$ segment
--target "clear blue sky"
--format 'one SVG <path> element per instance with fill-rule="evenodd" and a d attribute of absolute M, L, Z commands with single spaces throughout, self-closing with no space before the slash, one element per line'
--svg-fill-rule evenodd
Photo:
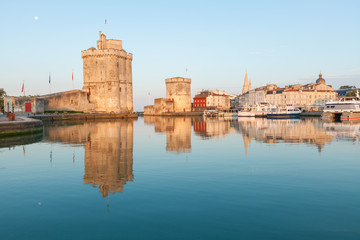
<path fill-rule="evenodd" d="M 81 51 L 97 44 L 99 30 L 105 31 L 105 18 L 107 21 L 106 34 L 108 38 L 123 40 L 123 49 L 134 54 L 133 67 L 134 110 L 142 110 L 144 105 L 152 103 L 154 98 L 165 97 L 165 78 L 183 76 L 192 78 L 192 93 L 204 89 L 221 89 L 238 95 L 241 90 L 246 69 L 254 87 L 274 83 L 279 85 L 314 82 L 321 71 L 327 82 L 336 88 L 346 84 L 360 86 L 360 1 L 187 1 L 64 1 L 6 1 L 1 3 L 0 16 L 1 31 L 0 84 L 9 95 L 20 95 L 22 82 L 25 83 L 26 94 L 45 94 L 49 92 L 48 76 L 51 71 L 52 83 L 52 92 L 72 89 L 71 74 L 74 70 L 75 89 L 82 89 L 82 66 Z"/>

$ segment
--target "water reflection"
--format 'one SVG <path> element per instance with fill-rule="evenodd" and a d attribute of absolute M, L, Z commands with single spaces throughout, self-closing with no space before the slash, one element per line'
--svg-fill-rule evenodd
<path fill-rule="evenodd" d="M 276 119 L 272 120 L 256 118 L 251 119 L 239 119 L 239 128 L 243 135 L 245 147 L 246 148 L 250 139 L 267 143 L 277 143 L 281 142 L 290 143 L 303 143 L 315 145 L 320 152 L 325 144 L 332 142 L 333 138 L 330 134 L 326 132 L 319 119 L 307 119 L 303 120 L 297 119 Z"/>
<path fill-rule="evenodd" d="M 188 118 L 182 117 L 183 118 L 175 117 L 161 117 L 145 116 L 143 121 L 147 124 L 155 126 L 155 132 L 166 132 L 166 150 L 177 154 L 182 153 L 187 153 L 191 151 L 191 134 L 192 118 Z"/>
<path fill-rule="evenodd" d="M 85 151 L 85 155 L 84 159 L 85 171 L 83 178 L 84 183 L 88 184 L 97 185 L 101 193 L 102 197 L 108 196 L 109 192 L 117 191 L 120 192 L 124 190 L 124 185 L 129 181 L 133 181 L 134 177 L 133 172 L 133 120 L 128 120 L 124 121 L 92 122 L 87 122 L 70 126 L 60 126 L 46 127 L 44 139 L 49 142 L 59 142 L 67 144 L 83 144 Z"/>
<path fill-rule="evenodd" d="M 288 143 L 301 143 L 314 145 L 320 153 L 324 146 L 332 142 L 334 138 L 347 140 L 355 142 L 359 142 L 360 128 L 360 122 L 338 122 L 326 123 L 317 118 L 307 119 L 277 119 L 255 118 L 239 118 L 238 120 L 216 119 L 211 119 L 199 117 L 187 118 L 163 117 L 144 117 L 144 123 L 155 126 L 155 132 L 166 132 L 167 146 L 165 150 L 178 153 L 189 152 L 191 148 L 191 127 L 193 126 L 194 134 L 205 140 L 224 137 L 231 133 L 240 133 L 242 136 L 246 155 L 252 140 L 272 144 L 283 142 Z"/>
<path fill-rule="evenodd" d="M 15 148 L 15 146 L 24 145 L 35 143 L 41 141 L 43 137 L 43 133 L 41 132 L 39 133 L 37 133 L 25 135 L 16 136 L 4 137 L 0 139 L 0 148 Z"/>
<path fill-rule="evenodd" d="M 360 122 L 345 122 L 339 123 L 323 122 L 319 119 L 291 120 L 271 120 L 260 118 L 240 118 L 236 120 L 231 120 L 177 117 L 144 117 L 144 123 L 155 127 L 155 132 L 166 133 L 166 151 L 178 154 L 191 152 L 191 138 L 193 129 L 194 135 L 204 140 L 225 137 L 229 134 L 241 134 L 246 155 L 252 141 L 263 142 L 269 144 L 275 144 L 283 142 L 288 143 L 308 144 L 317 148 L 319 152 L 328 144 L 335 140 L 346 140 L 358 143 L 360 135 Z M 50 142 L 60 142 L 65 144 L 80 145 L 84 147 L 84 171 L 83 182 L 98 187 L 102 197 L 108 196 L 109 192 L 120 192 L 124 190 L 124 185 L 129 181 L 133 181 L 133 120 L 90 122 L 72 124 L 46 126 L 44 132 L 44 140 Z"/>
<path fill-rule="evenodd" d="M 359 143 L 360 133 L 360 120 L 352 120 L 354 121 L 334 122 L 325 122 L 323 125 L 325 129 L 327 132 L 338 140 L 353 141 L 351 142 Z"/>
<path fill-rule="evenodd" d="M 234 121 L 225 120 L 221 119 L 213 119 L 195 118 L 194 121 L 193 125 L 195 134 L 199 136 L 203 139 L 207 139 L 215 137 L 216 138 L 220 138 L 225 136 L 235 129 L 236 129 L 236 122 Z"/>

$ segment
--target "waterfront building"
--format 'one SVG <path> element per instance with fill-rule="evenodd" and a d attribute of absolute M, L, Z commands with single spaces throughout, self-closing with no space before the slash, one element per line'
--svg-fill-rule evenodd
<path fill-rule="evenodd" d="M 86 50 L 82 51 L 83 67 L 83 91 L 88 93 L 89 97 L 89 101 L 94 103 L 96 111 L 120 113 L 128 113 L 133 112 L 132 79 L 132 62 L 133 56 L 131 53 L 127 53 L 122 47 L 122 41 L 120 40 L 107 39 L 104 33 L 99 32 L 99 39 L 97 42 L 97 49 L 93 47 Z"/>
<path fill-rule="evenodd" d="M 255 89 L 249 90 L 249 91 L 242 95 L 237 96 L 234 101 L 235 103 L 235 108 L 241 108 L 247 106 L 259 105 L 267 102 L 266 95 L 267 90 L 272 90 L 277 88 L 277 85 L 273 84 L 268 84 L 268 85 L 260 87 Z"/>
<path fill-rule="evenodd" d="M 321 72 L 318 78 L 315 83 L 311 83 L 304 85 L 299 84 L 286 86 L 285 88 L 280 88 L 268 90 L 266 94 L 266 101 L 273 105 L 281 106 L 292 105 L 297 107 L 306 108 L 323 108 L 326 102 L 337 99 L 337 94 L 331 86 L 326 85 L 325 79 L 323 78 Z"/>
<path fill-rule="evenodd" d="M 220 90 L 216 90 L 212 91 L 208 90 L 201 90 L 203 91 L 197 93 L 194 98 L 193 101 L 193 105 L 194 111 L 202 111 L 208 109 L 230 109 L 230 96 L 227 92 Z"/>
<path fill-rule="evenodd" d="M 193 99 L 193 105 L 194 111 L 202 111 L 206 110 L 208 106 L 207 105 L 207 97 L 211 95 L 211 91 L 207 90 L 203 91 L 197 93 Z"/>
<path fill-rule="evenodd" d="M 4 111 L 18 113 L 44 113 L 44 111 L 73 111 L 90 112 L 113 113 L 133 113 L 132 74 L 132 63 L 133 55 L 125 51 L 122 47 L 122 40 L 107 39 L 103 33 L 99 32 L 99 39 L 97 42 L 97 49 L 93 47 L 81 52 L 83 63 L 83 86 L 82 90 L 74 90 L 44 95 L 36 97 L 27 98 L 23 97 L 4 97 L 7 105 Z"/>
<path fill-rule="evenodd" d="M 258 105 L 262 103 L 268 103 L 272 105 L 278 106 L 282 106 L 291 105 L 305 109 L 306 108 L 315 108 L 320 109 L 324 107 L 326 102 L 337 99 L 337 94 L 332 87 L 326 84 L 325 80 L 322 76 L 322 74 L 320 74 L 318 79 L 313 83 L 303 85 L 299 84 L 292 85 L 288 85 L 283 88 L 281 88 L 274 84 L 270 84 L 254 89 L 250 89 L 245 93 L 239 96 L 235 100 L 235 108 L 240 108 L 245 106 L 249 106 Z M 244 84 L 246 86 L 246 78 Z"/>
<path fill-rule="evenodd" d="M 171 114 L 175 114 L 181 112 L 191 112 L 191 79 L 187 78 L 179 77 L 169 78 L 165 80 L 166 86 L 166 98 L 159 98 L 154 100 L 154 105 L 149 105 L 144 107 L 144 115 L 156 115 Z"/>

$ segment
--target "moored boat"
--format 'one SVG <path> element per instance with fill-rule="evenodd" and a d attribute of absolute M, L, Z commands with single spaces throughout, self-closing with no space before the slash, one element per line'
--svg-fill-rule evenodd
<path fill-rule="evenodd" d="M 241 117 L 266 117 L 271 107 L 268 103 L 261 103 L 260 105 L 245 107 L 240 110 L 239 109 L 238 116 Z"/>
<path fill-rule="evenodd" d="M 326 103 L 322 116 L 323 120 L 324 119 L 347 120 L 360 119 L 360 98 L 358 90 L 355 97 L 344 97 L 342 98 L 338 101 L 333 101 Z"/>
<path fill-rule="evenodd" d="M 300 114 L 302 111 L 299 109 L 292 106 L 288 106 L 284 107 L 281 107 L 271 108 L 267 115 L 268 118 L 298 118 Z"/>
<path fill-rule="evenodd" d="M 230 118 L 234 119 L 238 118 L 238 111 L 235 109 L 230 109 L 228 110 L 223 110 L 223 117 L 226 118 Z"/>

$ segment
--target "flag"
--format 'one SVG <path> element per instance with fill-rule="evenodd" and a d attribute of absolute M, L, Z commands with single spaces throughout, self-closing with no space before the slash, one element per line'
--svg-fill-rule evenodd
<path fill-rule="evenodd" d="M 51 76 L 49 72 L 49 85 L 51 82 Z"/>
<path fill-rule="evenodd" d="M 105 26 L 107 22 L 107 21 L 105 18 Z"/>
<path fill-rule="evenodd" d="M 20 92 L 24 92 L 24 83 L 23 81 L 22 87 L 22 91 Z"/>
<path fill-rule="evenodd" d="M 72 71 L 72 82 L 74 80 L 74 76 Z"/>

